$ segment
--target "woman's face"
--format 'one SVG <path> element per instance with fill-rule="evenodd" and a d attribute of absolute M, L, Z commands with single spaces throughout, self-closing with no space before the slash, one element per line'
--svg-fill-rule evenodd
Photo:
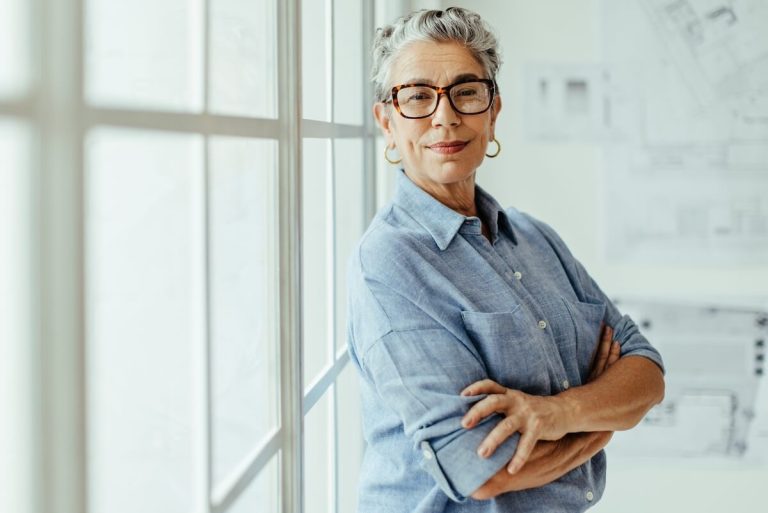
<path fill-rule="evenodd" d="M 402 164 L 412 180 L 423 185 L 445 185 L 464 181 L 473 177 L 476 170 L 483 160 L 489 143 L 494 137 L 495 121 L 501 106 L 500 98 L 496 97 L 491 108 L 481 114 L 467 115 L 454 111 L 445 95 L 440 95 L 437 109 L 431 116 L 421 119 L 408 119 L 401 116 L 391 103 L 377 103 L 374 107 L 374 114 L 387 140 L 388 146 L 397 150 L 402 158 Z M 423 83 L 445 87 L 468 77 L 487 78 L 483 66 L 459 43 L 415 42 L 407 46 L 395 59 L 390 70 L 391 86 L 412 83 Z"/>

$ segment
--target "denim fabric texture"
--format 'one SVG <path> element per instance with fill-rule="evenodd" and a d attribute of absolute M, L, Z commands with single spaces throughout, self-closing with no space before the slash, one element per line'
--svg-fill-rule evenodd
<path fill-rule="evenodd" d="M 463 387 L 487 377 L 505 386 L 538 395 L 553 395 L 586 382 L 603 321 L 612 327 L 623 356 L 638 355 L 654 361 L 663 370 L 663 360 L 630 318 L 621 314 L 549 226 L 513 208 L 504 210 L 493 197 L 476 185 L 476 203 L 480 217 L 488 224 L 491 242 L 482 235 L 480 218 L 463 216 L 440 203 L 415 184 L 400 169 L 394 199 L 378 212 L 350 258 L 348 269 L 348 339 L 351 358 L 359 373 L 363 408 L 363 428 L 367 445 L 361 473 L 359 513 L 546 512 L 582 512 L 599 500 L 605 487 L 606 457 L 603 451 L 556 481 L 540 488 L 504 494 L 482 502 L 468 497 L 513 457 L 519 435 L 510 438 L 487 460 L 476 456 L 478 445 L 502 417 L 495 415 L 468 431 L 459 425 L 463 415 L 480 397 L 460 397 Z"/>

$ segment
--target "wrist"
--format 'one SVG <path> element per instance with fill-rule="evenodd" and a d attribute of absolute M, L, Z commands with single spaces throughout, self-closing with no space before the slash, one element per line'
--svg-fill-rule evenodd
<path fill-rule="evenodd" d="M 559 412 L 559 416 L 562 421 L 565 433 L 575 433 L 583 431 L 581 424 L 580 426 L 581 414 L 581 405 L 568 390 L 557 395 L 553 396 L 557 400 Z"/>

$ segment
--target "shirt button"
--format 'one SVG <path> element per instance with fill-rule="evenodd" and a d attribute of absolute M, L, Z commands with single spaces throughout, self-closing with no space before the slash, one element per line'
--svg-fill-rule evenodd
<path fill-rule="evenodd" d="M 522 273 L 518 271 L 514 273 L 514 277 L 518 280 L 521 280 L 522 276 Z"/>
<path fill-rule="evenodd" d="M 594 498 L 594 495 L 592 491 L 587 491 L 586 495 L 586 499 L 591 502 Z"/>
<path fill-rule="evenodd" d="M 546 329 L 547 325 L 546 321 L 542 320 L 541 319 L 538 323 L 538 327 L 541 329 Z"/>
<path fill-rule="evenodd" d="M 433 456 L 431 452 L 428 450 L 424 450 L 423 453 L 424 458 L 428 460 L 431 460 Z"/>
<path fill-rule="evenodd" d="M 563 389 L 567 390 L 569 388 L 569 384 L 568 380 L 564 380 L 562 383 L 562 385 Z"/>

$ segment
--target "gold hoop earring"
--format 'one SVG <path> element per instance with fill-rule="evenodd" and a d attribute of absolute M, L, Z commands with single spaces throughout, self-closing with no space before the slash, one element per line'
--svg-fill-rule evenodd
<path fill-rule="evenodd" d="M 402 161 L 402 157 L 397 160 L 393 160 L 389 158 L 388 153 L 391 147 L 387 146 L 385 147 L 384 156 L 385 160 L 389 163 L 393 165 L 397 165 L 398 164 Z"/>
<path fill-rule="evenodd" d="M 498 156 L 501 150 L 501 146 L 498 140 L 494 137 L 494 138 L 491 142 L 496 143 L 497 147 L 496 151 L 492 154 L 485 153 L 488 158 L 494 158 Z"/>

